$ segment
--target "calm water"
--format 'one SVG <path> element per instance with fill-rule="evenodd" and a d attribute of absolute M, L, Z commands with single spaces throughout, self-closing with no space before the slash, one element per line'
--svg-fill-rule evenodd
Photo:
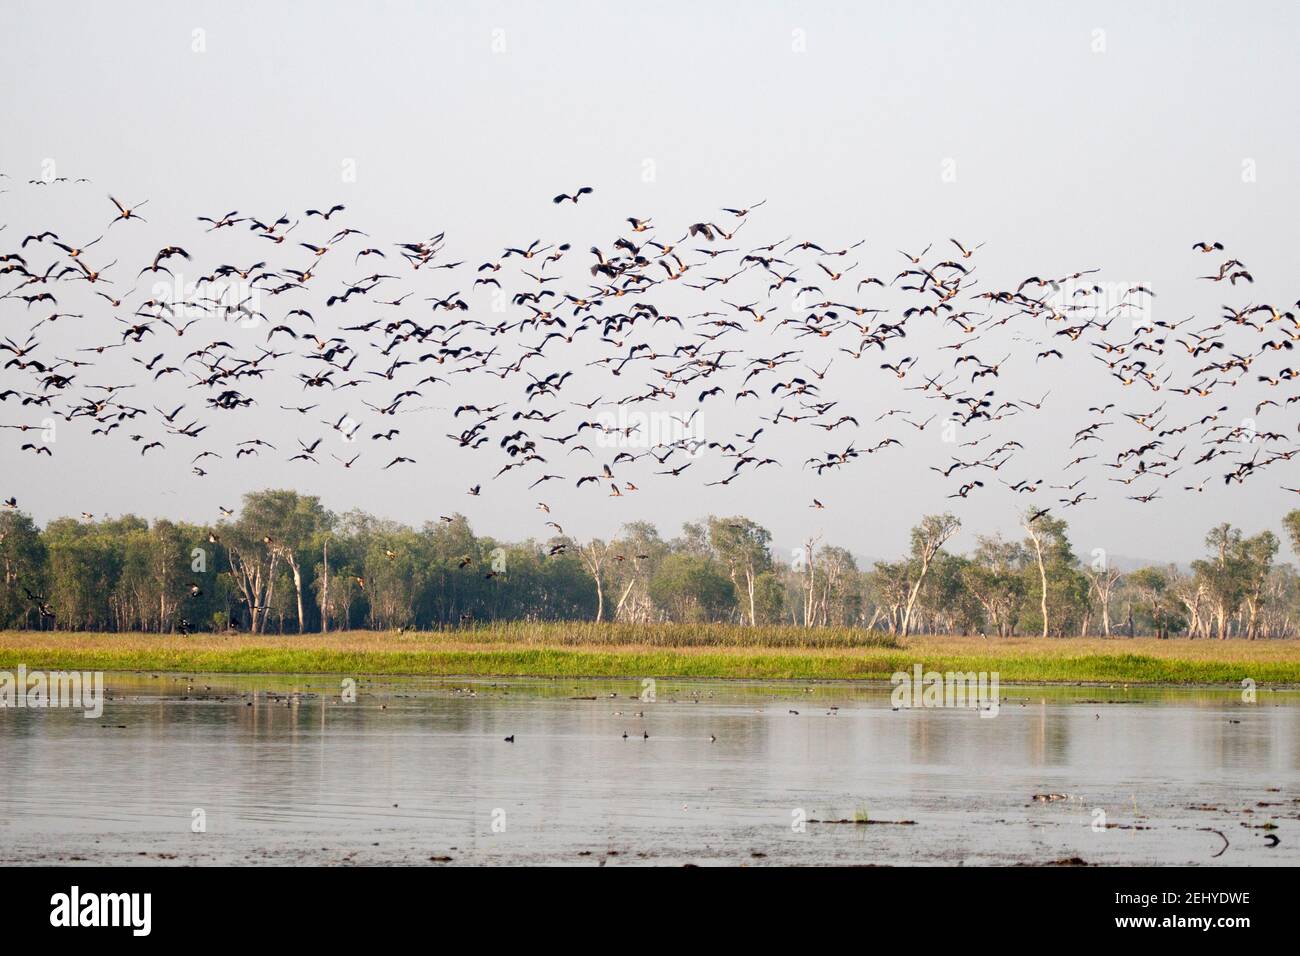
<path fill-rule="evenodd" d="M 355 863 L 403 862 L 601 864 L 1041 863 L 1076 857 L 1092 863 L 1295 864 L 1300 861 L 1300 694 L 1264 691 L 1252 706 L 1231 691 L 1003 687 L 1001 713 L 988 720 L 969 710 L 891 710 L 887 686 L 659 681 L 655 702 L 639 701 L 639 681 L 362 680 L 356 702 L 342 702 L 338 678 L 108 675 L 109 700 L 99 721 L 72 711 L 0 710 L 0 862 Z M 195 808 L 206 815 L 206 833 L 190 832 Z M 1067 799 L 1034 801 L 1049 792 Z"/>

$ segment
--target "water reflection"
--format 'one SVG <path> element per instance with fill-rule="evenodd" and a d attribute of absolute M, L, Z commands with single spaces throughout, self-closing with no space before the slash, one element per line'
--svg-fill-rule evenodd
<path fill-rule="evenodd" d="M 394 679 L 361 681 L 355 703 L 343 702 L 336 677 L 110 676 L 104 716 L 92 722 L 71 711 L 0 710 L 0 859 L 7 861 L 352 862 L 451 860 L 455 862 L 985 863 L 1042 862 L 1075 856 L 1099 863 L 1297 863 L 1300 853 L 1300 694 L 1266 690 L 1249 706 L 1233 691 L 1123 688 L 1004 688 L 999 716 L 982 720 L 972 709 L 890 710 L 888 686 L 659 681 L 656 701 L 639 700 L 639 681 L 490 681 Z M 206 814 L 207 833 L 190 832 L 195 808 Z M 1227 832 L 1231 847 L 1216 859 L 1221 842 L 1203 827 Z M 804 823 L 859 818 L 873 824 Z M 1034 794 L 1064 794 L 1061 800 L 1034 800 Z"/>

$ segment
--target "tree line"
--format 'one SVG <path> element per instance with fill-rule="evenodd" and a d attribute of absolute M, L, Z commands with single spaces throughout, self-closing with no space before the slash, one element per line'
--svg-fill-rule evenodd
<path fill-rule="evenodd" d="M 861 568 L 850 550 L 811 538 L 782 559 L 773 552 L 770 532 L 748 517 L 712 517 L 684 524 L 678 536 L 666 540 L 650 522 L 629 522 L 614 539 L 577 540 L 559 530 L 550 539 L 507 542 L 476 534 L 458 514 L 415 528 L 358 511 L 333 514 L 316 498 L 283 489 L 247 493 L 238 517 L 212 526 L 128 516 L 107 520 L 60 518 L 42 528 L 17 508 L 0 512 L 0 627 L 101 631 L 292 633 L 372 628 L 443 629 L 496 621 L 567 620 L 851 626 L 903 635 L 930 633 L 1013 635 L 1279 638 L 1295 636 L 1300 619 L 1300 580 L 1293 565 L 1277 561 L 1280 537 L 1267 529 L 1251 536 L 1225 522 L 1207 532 L 1204 555 L 1186 564 L 1120 570 L 1100 551 L 1080 557 L 1073 551 L 1066 521 L 1032 509 L 1021 516 L 1014 534 L 980 537 L 968 555 L 945 548 L 961 524 L 952 514 L 925 516 L 912 531 L 908 553 Z M 1282 518 L 1283 532 L 1300 554 L 1300 509 Z"/>

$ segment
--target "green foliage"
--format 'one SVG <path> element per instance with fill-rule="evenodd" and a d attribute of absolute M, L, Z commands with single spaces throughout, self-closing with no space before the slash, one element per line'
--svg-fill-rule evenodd
<path fill-rule="evenodd" d="M 1283 519 L 1283 527 L 1290 540 L 1293 552 L 1300 558 L 1300 509 L 1296 509 L 1287 513 Z"/>
<path fill-rule="evenodd" d="M 810 629 L 886 630 L 894 635 L 950 633 L 1005 637 L 1043 633 L 1044 605 L 1050 637 L 1097 634 L 1103 619 L 1097 569 L 1083 569 L 1074 553 L 1064 521 L 1047 514 L 1023 523 L 1024 541 L 982 536 L 967 557 L 942 548 L 959 526 L 953 515 L 928 515 L 914 528 L 907 555 L 861 570 L 849 549 L 809 540 L 788 566 L 774 560 L 769 530 L 743 516 L 705 518 L 666 540 L 650 522 L 631 522 L 610 541 L 581 542 L 558 534 L 544 541 L 503 542 L 475 534 L 462 514 L 416 528 L 356 511 L 335 515 L 316 498 L 283 489 L 246 494 L 237 519 L 211 526 L 127 516 L 103 521 L 53 520 L 42 530 L 16 509 L 0 512 L 0 627 L 86 631 L 218 631 L 281 633 L 375 629 L 439 630 L 501 622 L 594 621 L 600 600 L 603 620 L 618 626 L 745 624 L 753 634 L 775 624 Z M 1224 523 L 1209 532 L 1206 556 L 1192 563 L 1192 573 L 1157 566 L 1109 576 L 1104 606 L 1112 635 L 1288 637 L 1300 621 L 1300 580 L 1290 566 L 1275 563 L 1281 540 L 1268 530 L 1251 537 Z M 1300 510 L 1282 521 L 1289 537 L 1300 533 Z"/>
<path fill-rule="evenodd" d="M 669 555 L 662 563 L 650 582 L 649 590 L 652 600 L 666 610 L 670 620 L 688 622 L 714 620 L 732 609 L 737 604 L 737 594 L 729 577 L 714 563 L 703 557 L 687 553 Z"/>
<path fill-rule="evenodd" d="M 27 514 L 11 510 L 0 511 L 0 625 L 31 627 L 40 625 L 39 615 L 27 593 L 43 594 L 46 588 L 47 547 L 39 529 Z"/>

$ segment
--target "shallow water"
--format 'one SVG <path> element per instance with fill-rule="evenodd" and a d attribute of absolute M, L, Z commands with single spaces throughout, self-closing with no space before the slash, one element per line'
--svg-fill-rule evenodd
<path fill-rule="evenodd" d="M 639 700 L 640 681 L 393 679 L 361 681 L 355 703 L 341 700 L 339 678 L 109 675 L 104 715 L 95 721 L 69 710 L 0 710 L 0 862 L 175 863 L 419 863 L 976 864 L 1045 863 L 1076 857 L 1093 864 L 1295 864 L 1300 861 L 1300 693 L 1262 690 L 1253 705 L 1231 690 L 1003 687 L 999 714 L 989 720 L 968 709 L 892 710 L 888 685 L 658 681 L 654 702 Z M 191 832 L 196 808 L 205 815 L 206 832 Z M 1066 799 L 1034 801 L 1048 792 Z"/>

